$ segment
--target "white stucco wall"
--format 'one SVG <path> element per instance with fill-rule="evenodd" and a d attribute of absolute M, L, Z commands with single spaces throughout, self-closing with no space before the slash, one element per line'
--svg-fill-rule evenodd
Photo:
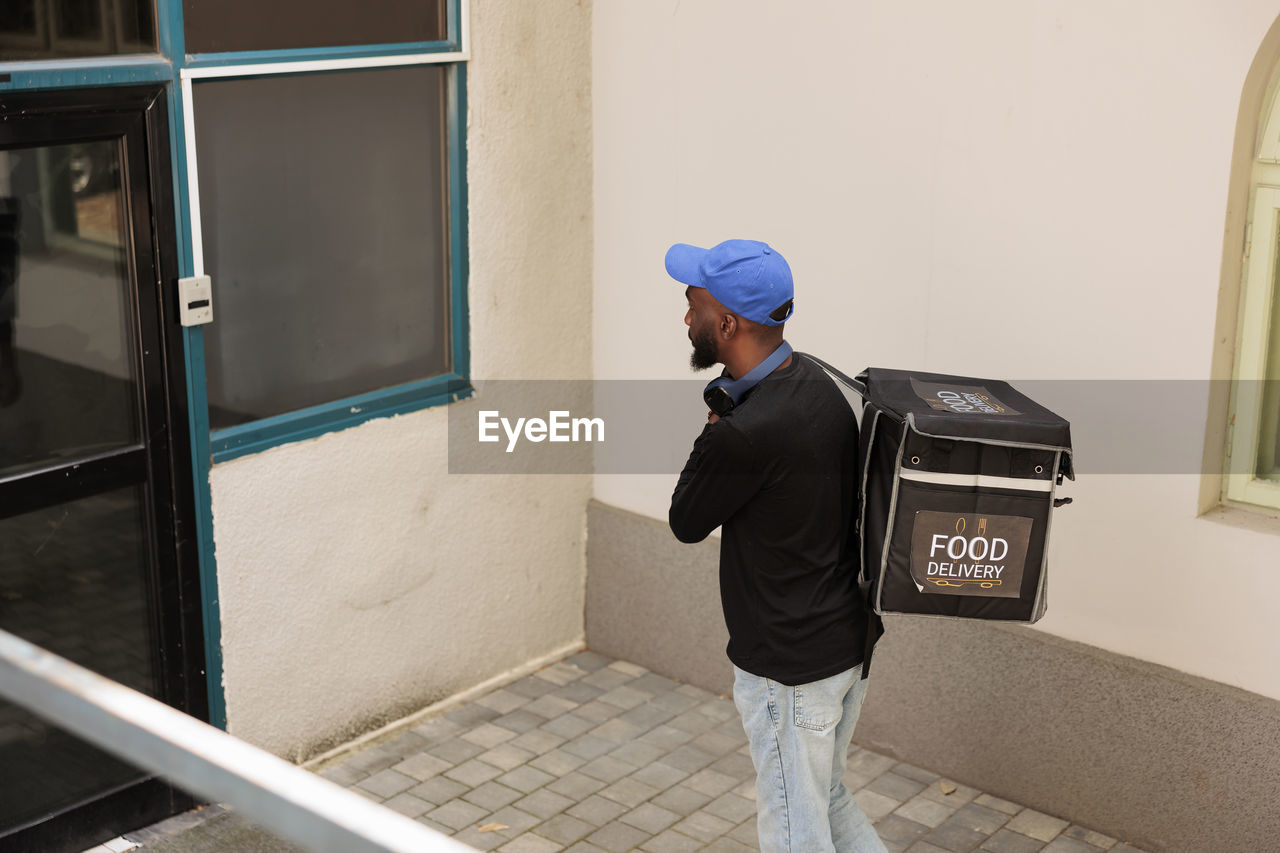
<path fill-rule="evenodd" d="M 218 465 L 211 474 L 229 728 L 234 734 L 286 756 L 302 758 L 543 655 L 582 641 L 585 512 L 591 486 L 587 476 L 466 476 L 447 473 L 447 410 L 438 408 L 367 424 Z M 590 6 L 573 0 L 519 4 L 471 0 L 472 56 L 468 69 L 468 166 L 472 375 L 476 378 L 581 378 L 590 374 L 591 286 Z"/>
<path fill-rule="evenodd" d="M 732 236 L 768 240 L 790 259 L 797 281 L 797 308 L 787 338 L 853 371 L 868 365 L 1023 379 L 1206 379 L 1210 374 L 1231 157 L 1242 87 L 1260 42 L 1280 12 L 1276 0 L 1141 2 L 872 3 L 817 0 L 791 10 L 765 0 L 669 0 L 653 3 L 600 2 L 594 11 L 595 327 L 593 359 L 597 378 L 687 377 L 682 287 L 666 278 L 661 257 L 672 241 L 709 245 Z M 1280 651 L 1270 601 L 1280 567 L 1280 536 L 1196 516 L 1199 475 L 1088 476 L 1067 490 L 1077 501 L 1054 518 L 1049 614 L 1038 626 L 1046 631 L 1280 698 Z M 665 519 L 674 476 L 597 477 L 593 494 L 605 503 Z M 1206 423 L 1207 395 L 1169 403 L 1168 417 Z M 1108 436 L 1076 436 L 1080 451 Z"/>

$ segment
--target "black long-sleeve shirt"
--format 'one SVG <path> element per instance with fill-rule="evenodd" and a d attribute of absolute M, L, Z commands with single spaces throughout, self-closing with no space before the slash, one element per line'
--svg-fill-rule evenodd
<path fill-rule="evenodd" d="M 829 377 L 797 352 L 789 365 L 764 378 L 732 411 L 699 435 L 674 492 L 668 522 L 680 541 L 699 542 L 721 525 L 720 586 L 724 616 L 730 635 L 727 654 L 735 666 L 791 686 L 829 677 L 862 661 L 868 619 L 866 608 L 857 593 L 858 556 L 853 524 L 857 498 L 857 423 L 851 407 Z"/>

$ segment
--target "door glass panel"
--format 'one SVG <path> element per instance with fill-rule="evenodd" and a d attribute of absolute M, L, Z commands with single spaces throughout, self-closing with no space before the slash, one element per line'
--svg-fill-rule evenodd
<path fill-rule="evenodd" d="M 1277 264 L 1272 284 L 1272 312 L 1267 333 L 1269 343 L 1264 380 L 1258 396 L 1261 401 L 1256 472 L 1258 478 L 1280 482 L 1280 264 Z M 1280 246 L 1280 233 L 1277 233 L 1273 248 Z"/>
<path fill-rule="evenodd" d="M 0 4 L 0 61 L 7 61 L 156 52 L 154 0 L 3 0 Z"/>
<path fill-rule="evenodd" d="M 66 145 L 0 150 L 0 476 L 138 442 L 137 384 L 131 319 L 128 221 L 120 179 L 120 142 L 106 140 Z"/>
<path fill-rule="evenodd" d="M 370 44 L 437 41 L 446 39 L 444 0 L 420 0 L 413 2 L 398 0 L 363 0 L 359 4 L 341 0 L 273 0 L 269 4 L 257 0 L 183 0 L 183 17 L 187 52 L 192 53 L 327 47 Z"/>
<path fill-rule="evenodd" d="M 444 125 L 444 68 L 417 67 L 197 82 L 193 89 L 205 269 L 212 275 L 216 320 L 204 332 L 211 425 L 221 428 L 445 373 L 449 368 L 449 324 Z"/>
<path fill-rule="evenodd" d="M 147 595 L 148 536 L 142 487 L 128 487 L 0 520 L 0 628 L 144 693 L 158 695 Z M 0 701 L 0 830 L 26 823 L 146 775 L 111 757 L 9 703 Z"/>

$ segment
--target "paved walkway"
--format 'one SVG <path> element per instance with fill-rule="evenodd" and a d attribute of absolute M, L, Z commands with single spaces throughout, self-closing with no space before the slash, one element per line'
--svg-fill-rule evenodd
<path fill-rule="evenodd" d="M 535 853 L 643 850 L 649 853 L 756 850 L 753 774 L 742 727 L 731 701 L 694 686 L 675 682 L 629 663 L 585 651 L 380 742 L 339 757 L 319 770 L 322 775 L 484 851 Z M 851 749 L 845 780 L 891 850 L 915 853 L 1089 853 L 1138 850 L 1088 829 L 981 792 L 855 745 Z M 210 807 L 93 850 L 139 849 L 153 853 L 195 853 L 206 850 L 293 851 L 219 807 Z"/>

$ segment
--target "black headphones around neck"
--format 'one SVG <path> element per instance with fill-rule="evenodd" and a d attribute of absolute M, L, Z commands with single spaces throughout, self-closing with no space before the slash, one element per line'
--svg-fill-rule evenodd
<path fill-rule="evenodd" d="M 703 399 L 710 410 L 719 416 L 723 416 L 733 409 L 746 393 L 774 370 L 792 354 L 793 348 L 784 340 L 770 355 L 740 379 L 734 380 L 724 376 L 715 379 L 706 386 L 703 392 Z"/>

